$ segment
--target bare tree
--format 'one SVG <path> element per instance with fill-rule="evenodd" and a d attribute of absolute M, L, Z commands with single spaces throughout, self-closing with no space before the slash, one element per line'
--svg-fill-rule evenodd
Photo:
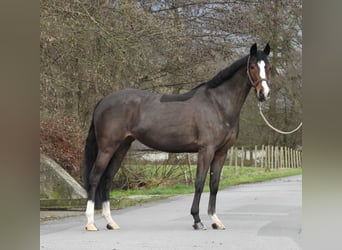
<path fill-rule="evenodd" d="M 116 90 L 129 87 L 176 93 L 187 91 L 198 84 L 211 78 L 220 70 L 247 53 L 251 43 L 256 42 L 262 46 L 269 41 L 273 51 L 272 59 L 273 69 L 272 98 L 265 108 L 268 116 L 275 125 L 285 129 L 292 128 L 301 117 L 302 108 L 301 103 L 301 29 L 301 0 L 270 1 L 189 0 L 165 0 L 161 1 L 149 0 L 134 1 L 130 0 L 119 1 L 113 0 L 77 0 L 73 1 L 61 0 L 41 0 L 41 39 L 40 43 L 41 57 L 40 89 L 41 93 L 41 116 L 51 116 L 57 112 L 77 117 L 81 124 L 87 128 L 94 104 L 106 94 Z M 251 94 L 242 112 L 240 144 L 270 143 L 295 145 L 301 143 L 301 136 L 296 135 L 284 137 L 269 131 L 258 116 L 255 98 Z"/>

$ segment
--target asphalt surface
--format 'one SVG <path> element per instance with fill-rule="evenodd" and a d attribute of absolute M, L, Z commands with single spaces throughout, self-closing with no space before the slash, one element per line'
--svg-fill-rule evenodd
<path fill-rule="evenodd" d="M 206 215 L 209 193 L 204 193 L 201 200 L 200 213 L 203 222 L 209 230 L 201 231 L 196 231 L 192 229 L 193 220 L 190 211 L 193 195 L 183 195 L 120 210 L 112 211 L 112 215 L 115 221 L 120 225 L 121 229 L 117 231 L 107 231 L 105 221 L 98 213 L 95 217 L 95 222 L 100 231 L 94 232 L 88 232 L 84 230 L 86 219 L 84 215 L 54 220 L 42 221 L 40 225 L 40 249 L 97 249 L 120 250 L 137 250 L 142 249 L 155 250 L 160 249 L 167 250 L 184 249 L 247 250 L 251 249 L 256 250 L 282 250 L 301 249 L 302 176 L 294 176 L 260 183 L 239 185 L 219 191 L 217 201 L 217 212 L 218 216 L 228 229 L 219 231 L 211 228 L 211 219 Z"/>

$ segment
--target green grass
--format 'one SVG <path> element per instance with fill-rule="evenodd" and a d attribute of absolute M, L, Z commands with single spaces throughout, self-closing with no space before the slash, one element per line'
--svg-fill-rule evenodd
<path fill-rule="evenodd" d="M 302 174 L 302 169 L 274 169 L 268 172 L 266 172 L 264 168 L 244 167 L 238 167 L 224 166 L 221 178 L 220 185 L 220 189 L 222 189 L 234 185 L 246 183 L 252 183 L 257 182 L 283 177 Z M 121 190 L 115 190 L 110 193 L 112 198 L 124 197 L 134 195 L 158 195 L 167 196 L 194 193 L 194 187 L 190 185 L 180 184 L 176 184 L 171 186 L 156 186 L 148 188 L 139 189 Z M 203 192 L 209 192 L 208 182 L 209 184 L 209 176 L 207 176 L 206 184 Z M 193 166 L 193 173 L 195 173 L 195 166 Z"/>

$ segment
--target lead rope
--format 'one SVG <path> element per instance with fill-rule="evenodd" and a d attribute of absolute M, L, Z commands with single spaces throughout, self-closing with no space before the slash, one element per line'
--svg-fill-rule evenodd
<path fill-rule="evenodd" d="M 300 124 L 296 127 L 298 128 L 296 128 L 291 131 L 283 131 L 276 128 L 271 125 L 267 120 L 264 115 L 262 111 L 262 105 L 259 101 L 258 105 L 259 109 L 259 112 L 261 116 L 267 125 L 272 129 L 281 134 L 291 134 L 295 132 L 299 129 L 301 128 L 302 124 L 302 122 L 300 122 Z"/>

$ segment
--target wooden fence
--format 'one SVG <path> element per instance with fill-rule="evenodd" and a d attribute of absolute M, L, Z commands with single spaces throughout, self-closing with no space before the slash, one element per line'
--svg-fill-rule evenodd
<path fill-rule="evenodd" d="M 284 147 L 265 145 L 260 146 L 255 146 L 254 149 L 247 149 L 243 147 L 234 147 L 230 148 L 228 155 L 227 162 L 226 163 L 232 166 L 249 166 L 260 167 L 268 169 L 279 168 L 302 168 L 302 151 L 293 149 L 288 147 Z"/>
<path fill-rule="evenodd" d="M 263 146 L 256 146 L 252 149 L 243 147 L 234 147 L 230 148 L 225 164 L 232 166 L 251 166 L 269 169 L 278 168 L 302 168 L 302 152 L 288 147 L 273 146 L 267 145 L 268 146 L 261 145 Z M 130 151 L 126 160 L 125 159 L 126 164 L 141 164 L 174 165 L 194 165 L 197 161 L 197 154 L 184 153 L 172 154 L 156 151 Z"/>

